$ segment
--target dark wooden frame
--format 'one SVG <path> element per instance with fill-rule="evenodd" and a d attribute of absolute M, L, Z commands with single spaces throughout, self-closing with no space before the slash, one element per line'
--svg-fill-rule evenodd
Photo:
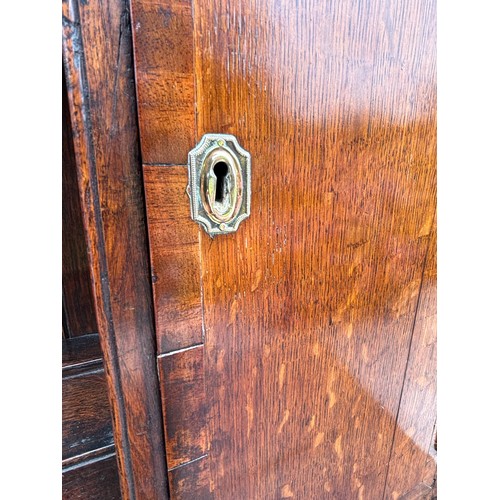
<path fill-rule="evenodd" d="M 156 348 L 144 203 L 135 96 L 129 9 L 127 0 L 111 0 L 104 3 L 63 0 L 63 61 L 66 76 L 80 192 L 93 286 L 93 292 L 112 414 L 121 490 L 123 499 L 168 499 L 165 452 L 156 358 Z"/>

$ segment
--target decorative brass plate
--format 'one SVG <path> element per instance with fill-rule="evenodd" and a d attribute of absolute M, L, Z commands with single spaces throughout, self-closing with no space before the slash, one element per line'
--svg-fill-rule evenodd
<path fill-rule="evenodd" d="M 212 237 L 218 234 L 226 234 L 236 231 L 241 221 L 250 216 L 251 182 L 251 161 L 250 154 L 240 146 L 236 138 L 228 134 L 205 134 L 199 143 L 189 154 L 188 161 L 189 181 L 187 192 L 190 198 L 191 218 L 201 224 L 207 233 Z"/>

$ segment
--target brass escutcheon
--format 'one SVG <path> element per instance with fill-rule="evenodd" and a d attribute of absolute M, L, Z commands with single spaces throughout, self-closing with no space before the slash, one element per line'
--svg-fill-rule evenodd
<path fill-rule="evenodd" d="M 201 224 L 210 236 L 234 232 L 238 227 L 241 221 L 249 216 L 251 191 L 250 180 L 250 154 L 242 148 L 234 136 L 227 134 L 205 134 L 198 145 L 189 153 L 188 163 L 189 173 L 189 184 L 187 190 L 190 199 L 191 215 L 193 219 Z"/>

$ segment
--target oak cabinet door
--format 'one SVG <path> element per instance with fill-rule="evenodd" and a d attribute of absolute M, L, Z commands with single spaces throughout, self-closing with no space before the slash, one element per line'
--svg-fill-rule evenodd
<path fill-rule="evenodd" d="M 262 499 L 336 499 L 430 498 L 435 475 L 434 442 L 435 423 L 436 137 L 435 2 L 361 1 L 131 0 L 137 99 L 154 299 L 155 317 L 170 493 L 173 498 Z M 206 133 L 233 134 L 252 157 L 252 212 L 235 233 L 212 238 L 191 219 L 186 191 L 188 153 Z"/>

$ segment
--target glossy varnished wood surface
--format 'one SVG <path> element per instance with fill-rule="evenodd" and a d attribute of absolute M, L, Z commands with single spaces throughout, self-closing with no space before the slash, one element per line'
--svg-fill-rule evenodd
<path fill-rule="evenodd" d="M 394 438 L 387 482 L 387 494 L 389 498 L 398 498 L 405 495 L 419 484 L 432 486 L 436 478 L 435 443 L 435 435 L 429 432 L 436 424 L 436 362 L 437 352 L 436 323 L 437 305 L 436 301 L 437 259 L 436 224 L 435 220 L 426 258 L 423 278 L 405 377 L 405 381 L 398 413 L 398 427 L 402 430 Z"/>
<path fill-rule="evenodd" d="M 195 131 L 194 113 L 193 34 L 192 6 L 189 1 L 168 1 L 160 4 L 149 0 L 131 2 L 135 51 L 136 79 L 145 193 L 146 198 L 158 355 L 158 367 L 162 397 L 170 498 L 210 498 L 210 479 L 207 454 L 206 400 L 203 361 L 202 303 L 199 228 L 191 223 L 186 187 L 187 183 L 187 167 L 183 164 L 193 143 Z"/>
<path fill-rule="evenodd" d="M 148 218 L 158 352 L 158 367 L 162 397 L 170 496 L 174 498 L 210 498 L 206 410 L 205 377 L 203 360 L 204 354 L 202 323 L 199 229 L 191 223 L 185 188 L 187 184 L 187 166 L 148 166 L 144 165 L 144 179 Z"/>
<path fill-rule="evenodd" d="M 145 164 L 152 163 L 183 164 L 186 160 L 186 154 L 192 146 L 194 137 L 193 107 L 195 96 L 193 70 L 193 28 L 192 5 L 190 0 L 167 0 L 160 2 L 153 0 L 141 0 L 132 2 L 132 17 L 135 45 L 138 49 L 135 54 L 136 79 L 141 83 L 137 86 L 138 110 L 141 134 L 142 159 Z"/>
<path fill-rule="evenodd" d="M 435 209 L 436 171 L 435 92 L 435 6 L 433 1 L 405 2 L 258 2 L 193 0 L 195 101 L 190 111 L 183 102 L 169 104 L 196 128 L 192 145 L 179 142 L 182 154 L 171 155 L 171 146 L 154 147 L 143 141 L 143 156 L 158 164 L 175 164 L 207 132 L 233 133 L 252 155 L 252 214 L 235 234 L 211 239 L 201 232 L 201 250 L 206 388 L 208 415 L 208 473 L 211 493 L 219 499 L 302 498 L 392 498 L 429 489 L 429 450 L 419 444 L 433 439 L 435 382 L 432 376 L 432 349 L 424 346 L 436 331 L 428 296 L 436 285 L 424 267 L 432 260 L 431 235 Z M 137 65 L 144 60 L 148 36 L 169 42 L 151 58 L 168 73 L 162 57 L 170 51 L 178 9 L 172 4 L 167 22 L 160 24 L 160 6 L 147 3 L 159 19 L 140 15 L 144 0 L 133 0 Z M 152 72 L 145 64 L 137 74 L 139 109 L 151 104 L 143 88 L 150 85 Z M 183 286 L 177 286 L 164 304 L 183 304 Z M 167 122 L 172 118 L 164 108 L 157 107 L 151 123 Z M 151 134 L 149 122 L 141 122 L 141 137 Z M 205 466 L 190 476 L 194 483 L 207 472 Z M 411 433 L 412 422 L 419 422 L 418 431 Z M 155 312 L 168 318 L 169 310 Z M 151 166 L 152 171 L 171 167 Z"/>
<path fill-rule="evenodd" d="M 176 166 L 162 167 L 144 166 L 144 183 L 147 207 L 153 287 L 155 303 L 155 318 L 158 352 L 162 354 L 196 345 L 202 343 L 202 320 L 199 232 L 198 227 L 192 224 L 189 210 L 188 197 L 185 190 L 187 185 L 187 166 Z"/>
<path fill-rule="evenodd" d="M 131 27 L 127 1 L 113 0 L 105 2 L 81 2 L 65 0 L 63 4 L 63 57 L 67 83 L 79 188 L 91 268 L 98 325 L 112 414 L 121 490 L 124 499 L 165 499 L 168 495 L 160 398 L 158 384 L 150 275 L 145 222 L 145 210 L 139 150 L 131 41 Z"/>
<path fill-rule="evenodd" d="M 201 241 L 205 314 L 211 475 L 217 498 L 381 498 L 389 495 L 384 489 L 423 270 L 435 205 L 435 18 L 433 2 L 312 2 L 286 3 L 209 2 L 195 2 L 195 72 L 198 103 L 197 138 L 209 131 L 233 133 L 252 155 L 253 177 L 252 215 L 235 235 Z"/>

